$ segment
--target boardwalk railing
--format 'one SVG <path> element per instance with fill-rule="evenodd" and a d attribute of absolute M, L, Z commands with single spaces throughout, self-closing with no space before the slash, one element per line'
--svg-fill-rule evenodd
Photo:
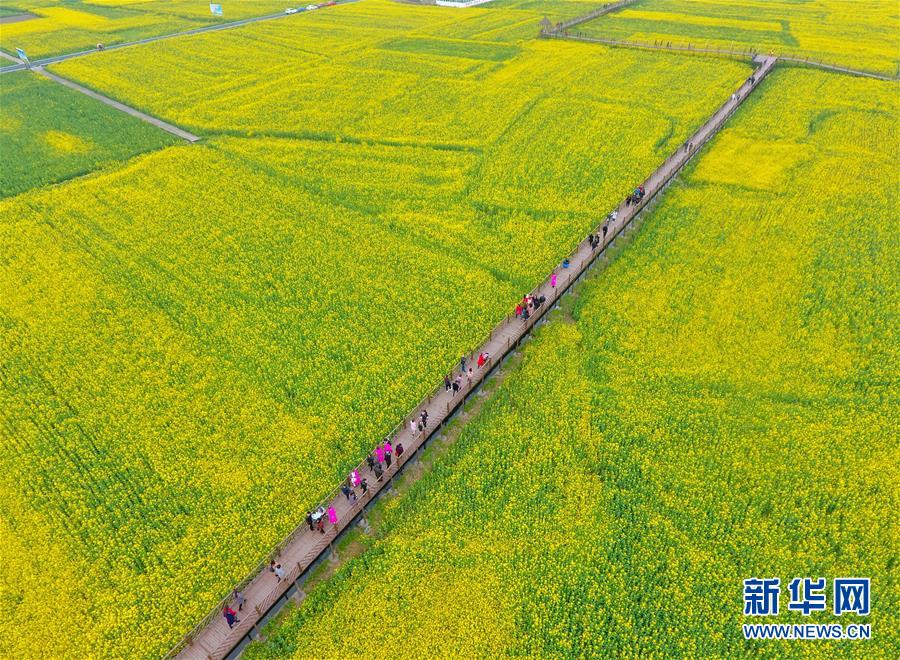
<path fill-rule="evenodd" d="M 693 53 L 738 58 L 756 57 L 762 54 L 760 50 L 751 46 L 743 48 L 722 48 L 712 47 L 708 44 L 701 46 L 690 43 L 682 44 L 661 40 L 651 43 L 632 40 L 620 40 L 591 35 L 581 32 L 570 33 L 565 27 L 559 30 L 553 29 L 542 29 L 539 36 L 543 38 L 551 38 L 596 43 L 617 47 Z M 769 55 L 780 61 L 804 65 L 825 70 L 887 81 L 895 81 L 899 78 L 868 71 L 850 68 L 828 63 L 808 56 L 804 57 L 794 54 L 776 54 L 774 52 Z"/>
<path fill-rule="evenodd" d="M 488 375 L 522 340 L 591 265 L 680 170 L 720 128 L 774 66 L 775 58 L 761 58 L 759 69 L 673 154 L 644 182 L 645 196 L 634 204 L 620 203 L 614 220 L 609 216 L 592 232 L 601 238 L 599 245 L 593 247 L 587 239 L 580 242 L 559 267 L 529 293 L 536 298 L 544 296 L 545 302 L 536 308 L 527 320 L 510 315 L 500 322 L 468 357 L 473 374 L 461 373 L 463 382 L 458 392 L 447 391 L 441 382 L 387 435 L 395 447 L 404 444 L 404 452 L 385 468 L 380 478 L 363 461 L 355 468 L 361 476 L 372 481 L 367 491 L 355 500 L 346 499 L 337 487 L 320 506 L 327 509 L 333 506 L 338 521 L 322 533 L 307 529 L 305 522 L 301 523 L 235 588 L 246 593 L 248 607 L 233 630 L 228 628 L 222 618 L 222 610 L 230 601 L 230 596 L 225 597 L 166 655 L 196 658 L 223 658 L 245 638 L 259 633 L 257 625 L 294 585 L 300 590 L 299 580 L 309 568 L 359 515 L 378 493 L 389 484 L 397 473 L 483 382 Z M 281 561 L 287 577 L 274 583 L 265 566 L 273 559 Z M 429 428 L 417 433 L 408 428 L 410 421 L 417 422 L 423 410 L 428 412 Z M 477 369 L 473 362 L 482 352 L 489 355 L 485 365 Z"/>
<path fill-rule="evenodd" d="M 549 20 L 542 29 L 542 34 L 553 34 L 561 32 L 580 24 L 585 23 L 634 3 L 638 0 L 620 0 L 620 1 L 606 5 L 587 13 L 565 21 L 559 22 L 550 27 Z"/>

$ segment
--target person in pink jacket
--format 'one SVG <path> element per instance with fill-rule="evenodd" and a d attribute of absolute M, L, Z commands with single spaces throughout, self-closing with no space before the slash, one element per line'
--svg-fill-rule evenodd
<path fill-rule="evenodd" d="M 555 288 L 557 283 L 557 276 L 555 273 L 551 275 L 551 279 L 550 281 L 551 287 Z"/>
<path fill-rule="evenodd" d="M 329 522 L 333 525 L 337 525 L 337 515 L 335 510 L 333 506 L 330 506 L 327 511 Z"/>
<path fill-rule="evenodd" d="M 389 440 L 386 440 L 383 445 L 383 450 L 385 458 L 386 467 L 390 469 L 392 457 L 392 447 Z"/>

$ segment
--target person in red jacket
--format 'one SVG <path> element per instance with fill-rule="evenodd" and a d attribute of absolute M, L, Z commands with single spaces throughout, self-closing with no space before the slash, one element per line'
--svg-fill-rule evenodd
<path fill-rule="evenodd" d="M 233 628 L 235 623 L 237 623 L 241 620 L 237 619 L 236 613 L 230 606 L 226 605 L 223 610 L 223 614 L 228 624 L 229 628 Z"/>

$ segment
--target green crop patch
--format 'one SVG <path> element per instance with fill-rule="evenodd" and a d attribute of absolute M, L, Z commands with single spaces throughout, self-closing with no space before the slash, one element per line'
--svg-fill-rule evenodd
<path fill-rule="evenodd" d="M 418 53 L 431 56 L 442 56 L 502 62 L 511 59 L 519 53 L 520 49 L 516 46 L 497 43 L 485 43 L 472 41 L 423 38 L 412 37 L 392 40 L 381 46 L 381 49 L 412 53 Z"/>
<path fill-rule="evenodd" d="M 126 159 L 136 154 L 172 144 L 176 139 L 157 128 L 34 74 L 24 72 L 3 75 L 0 79 L 0 93 L 3 99 L 0 110 L 0 196 L 10 196 L 34 187 L 53 183 L 86 173 Z"/>

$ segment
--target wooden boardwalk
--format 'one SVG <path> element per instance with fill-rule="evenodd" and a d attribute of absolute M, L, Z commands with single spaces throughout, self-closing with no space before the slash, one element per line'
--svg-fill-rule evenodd
<path fill-rule="evenodd" d="M 542 32 L 555 33 L 560 33 L 570 28 L 580 24 L 588 22 L 600 17 L 624 8 L 638 1 L 639 0 L 620 0 L 616 2 L 606 4 L 599 8 L 585 14 L 557 23 L 549 29 L 542 29 Z M 549 24 L 549 19 L 544 20 Z"/>
<path fill-rule="evenodd" d="M 539 37 L 603 44 L 607 46 L 645 50 L 659 50 L 695 54 L 704 54 L 743 59 L 761 56 L 761 52 L 750 46 L 742 50 L 695 46 L 691 43 L 683 44 L 659 41 L 651 44 L 632 40 L 620 40 L 591 35 L 580 32 L 569 32 L 565 27 L 558 26 L 554 28 L 542 28 Z M 780 54 L 770 54 L 777 60 L 839 73 L 888 81 L 895 81 L 899 78 L 883 74 L 840 66 L 809 58 Z"/>
<path fill-rule="evenodd" d="M 776 64 L 775 57 L 756 58 L 757 70 L 701 127 L 644 182 L 645 196 L 637 205 L 620 204 L 615 220 L 608 222 L 607 233 L 598 247 L 592 248 L 586 237 L 568 257 L 568 267 L 560 265 L 531 293 L 535 296 L 546 296 L 546 301 L 526 322 L 509 314 L 467 359 L 475 372 L 471 379 L 464 376 L 460 393 L 446 392 L 442 383 L 400 422 L 390 437 L 394 447 L 401 443 L 406 451 L 384 473 L 381 480 L 363 463 L 356 469 L 369 485 L 368 493 L 355 502 L 350 501 L 338 490 L 321 505 L 326 508 L 333 507 L 337 514 L 337 524 L 326 524 L 325 534 L 310 530 L 304 521 L 240 586 L 247 600 L 239 616 L 240 622 L 230 630 L 222 615 L 222 606 L 230 600 L 221 601 L 168 655 L 191 660 L 217 660 L 229 654 L 296 582 L 337 537 L 416 452 L 429 436 L 442 426 L 469 394 L 475 390 L 496 364 L 517 347 L 519 343 L 566 291 L 630 223 L 633 219 L 719 129 Z M 413 434 L 408 425 L 410 420 L 417 420 L 424 409 L 428 414 L 428 427 L 424 433 Z M 280 581 L 266 567 L 270 558 L 280 563 L 286 572 L 286 578 Z M 482 352 L 491 356 L 483 368 L 478 368 L 475 361 Z M 601 224 L 594 232 L 603 237 Z M 298 510 L 298 520 L 306 514 Z"/>

